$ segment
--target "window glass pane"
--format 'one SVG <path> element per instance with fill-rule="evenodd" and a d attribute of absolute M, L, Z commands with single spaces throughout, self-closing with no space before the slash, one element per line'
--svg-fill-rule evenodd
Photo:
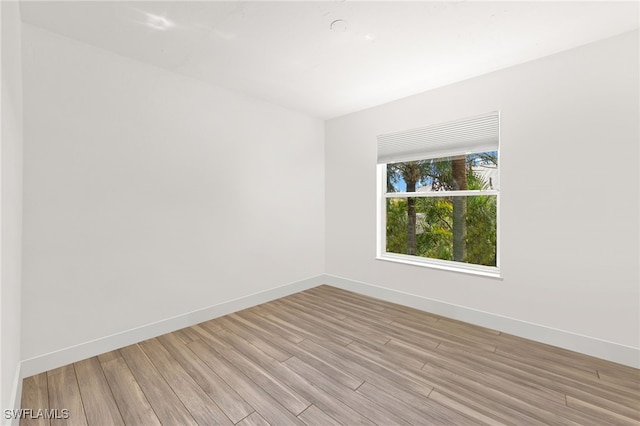
<path fill-rule="evenodd" d="M 449 157 L 387 164 L 387 192 L 424 192 L 467 190 L 499 190 L 498 161 L 498 151 L 491 151 L 464 155 L 455 157 Z"/>
<path fill-rule="evenodd" d="M 497 246 L 496 238 L 497 196 L 464 196 L 396 198 L 386 199 L 386 248 L 387 252 L 490 266 L 496 266 Z"/>

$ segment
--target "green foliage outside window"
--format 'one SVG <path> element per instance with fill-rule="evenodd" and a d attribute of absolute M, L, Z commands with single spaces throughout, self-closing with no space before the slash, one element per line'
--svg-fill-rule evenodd
<path fill-rule="evenodd" d="M 490 169 L 497 169 L 497 152 L 486 152 L 455 158 L 444 158 L 392 164 L 387 164 L 387 192 L 410 192 L 420 190 L 437 193 L 442 192 L 442 196 L 386 198 L 386 252 L 414 255 L 427 258 L 456 261 L 480 265 L 496 266 L 497 259 L 497 195 L 478 195 L 454 196 L 456 190 L 491 190 L 494 183 L 480 171 Z M 459 161 L 457 168 L 464 167 L 462 177 L 459 171 L 455 173 L 456 166 L 455 161 Z M 463 220 L 462 225 L 455 226 L 455 220 Z"/>

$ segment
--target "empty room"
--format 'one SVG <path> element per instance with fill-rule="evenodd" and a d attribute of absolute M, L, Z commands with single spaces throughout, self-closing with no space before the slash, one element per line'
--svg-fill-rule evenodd
<path fill-rule="evenodd" d="M 640 424 L 640 6 L 637 1 L 380 1 L 1 1 L 0 401 L 3 425 L 355 425 L 636 425 Z"/>

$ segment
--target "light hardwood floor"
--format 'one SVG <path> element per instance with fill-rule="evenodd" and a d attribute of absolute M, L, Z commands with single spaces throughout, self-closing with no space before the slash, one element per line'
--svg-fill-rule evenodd
<path fill-rule="evenodd" d="M 304 424 L 321 426 L 367 424 L 390 425 L 467 425 L 471 424 L 550 425 L 640 425 L 640 370 L 522 339 L 327 286 L 322 286 L 24 379 L 23 409 L 69 409 L 68 420 L 22 420 L 20 425 L 232 425 L 275 425 Z"/>

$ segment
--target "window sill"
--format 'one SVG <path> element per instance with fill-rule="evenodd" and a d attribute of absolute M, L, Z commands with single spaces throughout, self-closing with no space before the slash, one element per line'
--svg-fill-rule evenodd
<path fill-rule="evenodd" d="M 414 256 L 391 253 L 385 253 L 376 257 L 377 260 L 380 260 L 406 264 L 415 266 L 431 268 L 482 276 L 493 278 L 502 279 L 499 268 L 479 265 L 466 264 L 458 262 L 425 258 Z"/>

